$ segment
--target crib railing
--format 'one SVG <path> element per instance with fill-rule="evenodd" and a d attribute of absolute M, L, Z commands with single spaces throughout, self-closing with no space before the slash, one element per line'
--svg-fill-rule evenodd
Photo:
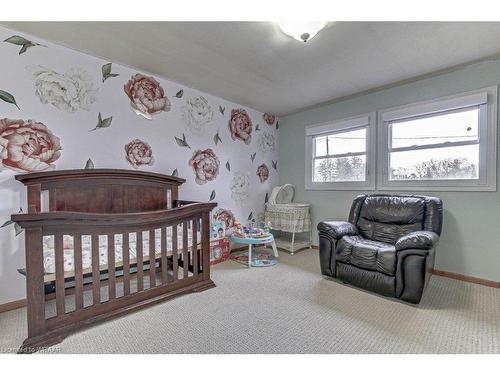
<path fill-rule="evenodd" d="M 209 203 L 176 202 L 174 208 L 149 212 L 116 214 L 65 212 L 32 213 L 13 215 L 12 219 L 26 229 L 26 261 L 28 336 L 21 349 L 45 347 L 59 342 L 72 331 L 92 323 L 123 314 L 184 293 L 203 290 L 215 286 L 210 279 L 209 246 L 209 213 L 217 204 Z M 53 238 L 54 273 L 47 273 L 44 266 L 44 244 L 47 253 L 46 238 Z M 90 254 L 91 262 L 84 267 L 83 254 Z M 65 256 L 72 255 L 73 262 L 65 268 Z M 105 255 L 106 261 L 100 261 Z"/>

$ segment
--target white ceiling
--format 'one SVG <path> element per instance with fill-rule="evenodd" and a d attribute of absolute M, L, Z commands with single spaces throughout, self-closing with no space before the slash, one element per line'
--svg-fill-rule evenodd
<path fill-rule="evenodd" d="M 125 64 L 259 110 L 283 115 L 328 101 L 475 60 L 500 52 L 500 22 L 494 23 L 429 22 L 421 23 L 393 22 L 345 22 L 331 23 L 313 39 L 304 44 L 282 35 L 272 22 L 129 22 L 111 23 L 79 22 L 75 23 L 5 22 L 4 25 L 114 62 Z"/>

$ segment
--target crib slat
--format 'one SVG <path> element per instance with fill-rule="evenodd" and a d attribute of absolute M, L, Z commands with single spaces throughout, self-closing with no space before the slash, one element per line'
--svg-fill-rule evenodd
<path fill-rule="evenodd" d="M 129 237 L 129 233 L 124 233 L 122 241 L 122 248 L 123 270 L 123 282 L 124 296 L 129 295 L 130 293 L 130 256 Z"/>
<path fill-rule="evenodd" d="M 76 310 L 83 309 L 83 282 L 82 267 L 83 269 L 82 262 L 82 244 L 81 235 L 74 235 L 74 256 L 75 278 L 75 306 Z"/>
<path fill-rule="evenodd" d="M 41 211 L 41 185 L 39 184 L 35 184 L 31 185 L 28 185 L 27 188 L 28 208 L 28 212 L 31 213 L 37 213 Z"/>
<path fill-rule="evenodd" d="M 179 225 L 175 224 L 172 227 L 172 248 L 173 270 L 173 278 L 174 282 L 178 280 L 178 226 Z"/>
<path fill-rule="evenodd" d="M 49 210 L 50 212 L 57 211 L 57 190 L 54 188 L 53 188 L 49 190 Z"/>
<path fill-rule="evenodd" d="M 115 265 L 115 236 L 111 233 L 108 237 L 107 248 L 108 246 L 108 284 L 109 300 L 116 299 L 116 288 Z"/>
<path fill-rule="evenodd" d="M 149 272 L 150 288 L 152 288 L 156 287 L 156 268 L 155 270 L 156 264 L 155 254 L 156 240 L 156 235 L 155 230 L 150 230 L 149 233 L 149 256 L 150 268 Z"/>
<path fill-rule="evenodd" d="M 56 290 L 56 309 L 57 315 L 61 315 L 65 314 L 65 297 L 64 274 L 64 259 L 63 238 L 63 234 L 55 234 L 55 252 Z"/>
<path fill-rule="evenodd" d="M 209 229 L 210 223 L 210 218 L 209 213 L 205 212 L 202 215 L 202 242 L 201 240 L 202 248 L 202 257 L 203 261 L 202 265 L 203 279 L 208 281 L 210 278 L 210 255 L 209 257 L 210 251 L 210 227 Z"/>
<path fill-rule="evenodd" d="M 92 253 L 92 287 L 93 305 L 97 305 L 100 304 L 100 274 L 99 265 L 100 267 L 99 260 L 99 237 L 96 235 L 92 235 L 91 239 Z"/>
<path fill-rule="evenodd" d="M 136 242 L 136 246 L 137 272 L 137 290 L 138 292 L 143 290 L 144 289 L 143 282 L 143 236 L 142 232 L 137 232 Z"/>
<path fill-rule="evenodd" d="M 27 311 L 28 337 L 38 336 L 46 332 L 46 328 L 45 294 L 44 285 L 43 242 L 42 227 L 35 227 L 33 228 L 26 228 L 26 249 L 25 253 L 26 259 L 26 270 L 27 276 L 26 280 L 27 296 Z"/>
<path fill-rule="evenodd" d="M 198 221 L 198 217 L 197 217 L 191 222 L 193 222 L 192 233 L 192 246 L 193 266 L 193 273 L 194 275 L 198 275 L 198 248 L 197 241 Z"/>
<path fill-rule="evenodd" d="M 202 272 L 202 266 L 203 262 L 201 246 L 203 236 L 202 233 L 202 224 L 201 217 L 200 215 L 197 219 L 196 226 L 197 231 L 196 236 L 197 242 L 199 242 L 196 247 L 197 265 L 197 271 L 196 269 L 197 274 L 203 273 Z"/>
<path fill-rule="evenodd" d="M 182 248 L 183 256 L 183 277 L 185 280 L 188 276 L 189 261 L 188 236 L 188 221 L 184 221 L 183 226 L 183 250 Z"/>
<path fill-rule="evenodd" d="M 161 277 L 162 285 L 168 284 L 167 283 L 168 279 L 168 275 L 167 250 L 167 231 L 166 227 L 162 227 L 164 228 L 161 228 Z"/>

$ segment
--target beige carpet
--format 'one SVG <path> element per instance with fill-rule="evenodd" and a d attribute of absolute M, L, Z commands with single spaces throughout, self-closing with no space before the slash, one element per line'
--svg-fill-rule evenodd
<path fill-rule="evenodd" d="M 201 293 L 183 296 L 136 313 L 75 333 L 59 345 L 61 353 L 500 353 L 500 290 L 434 276 L 421 304 L 417 307 L 388 299 L 335 282 L 320 275 L 317 250 L 307 250 L 293 256 L 280 252 L 280 263 L 273 267 L 248 269 L 232 260 L 213 267 L 213 278 L 218 287 Z M 18 348 L 26 335 L 25 309 L 0 314 L 0 350 L 4 352 L 10 348 Z"/>

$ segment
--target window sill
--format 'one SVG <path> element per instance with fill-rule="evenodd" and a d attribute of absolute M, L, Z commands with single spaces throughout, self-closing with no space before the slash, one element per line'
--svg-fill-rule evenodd
<path fill-rule="evenodd" d="M 493 192 L 497 191 L 496 185 L 464 185 L 460 186 L 454 185 L 455 186 L 435 185 L 406 185 L 408 184 L 400 185 L 391 185 L 378 186 L 377 191 L 430 191 L 453 192 L 468 192 L 472 191 L 483 192 Z"/>
<path fill-rule="evenodd" d="M 311 186 L 309 185 L 304 188 L 305 191 L 359 191 L 382 192 L 388 191 L 389 192 L 397 191 L 404 192 L 423 192 L 427 191 L 448 192 L 496 192 L 497 190 L 496 185 L 465 185 L 461 186 L 425 185 L 404 185 L 387 185 L 375 187 L 371 186 L 353 186 L 355 185 L 347 186 Z"/>
<path fill-rule="evenodd" d="M 376 189 L 372 186 L 353 186 L 355 185 L 349 186 L 340 186 L 336 185 L 334 186 L 305 186 L 305 190 L 308 191 L 373 191 Z"/>

